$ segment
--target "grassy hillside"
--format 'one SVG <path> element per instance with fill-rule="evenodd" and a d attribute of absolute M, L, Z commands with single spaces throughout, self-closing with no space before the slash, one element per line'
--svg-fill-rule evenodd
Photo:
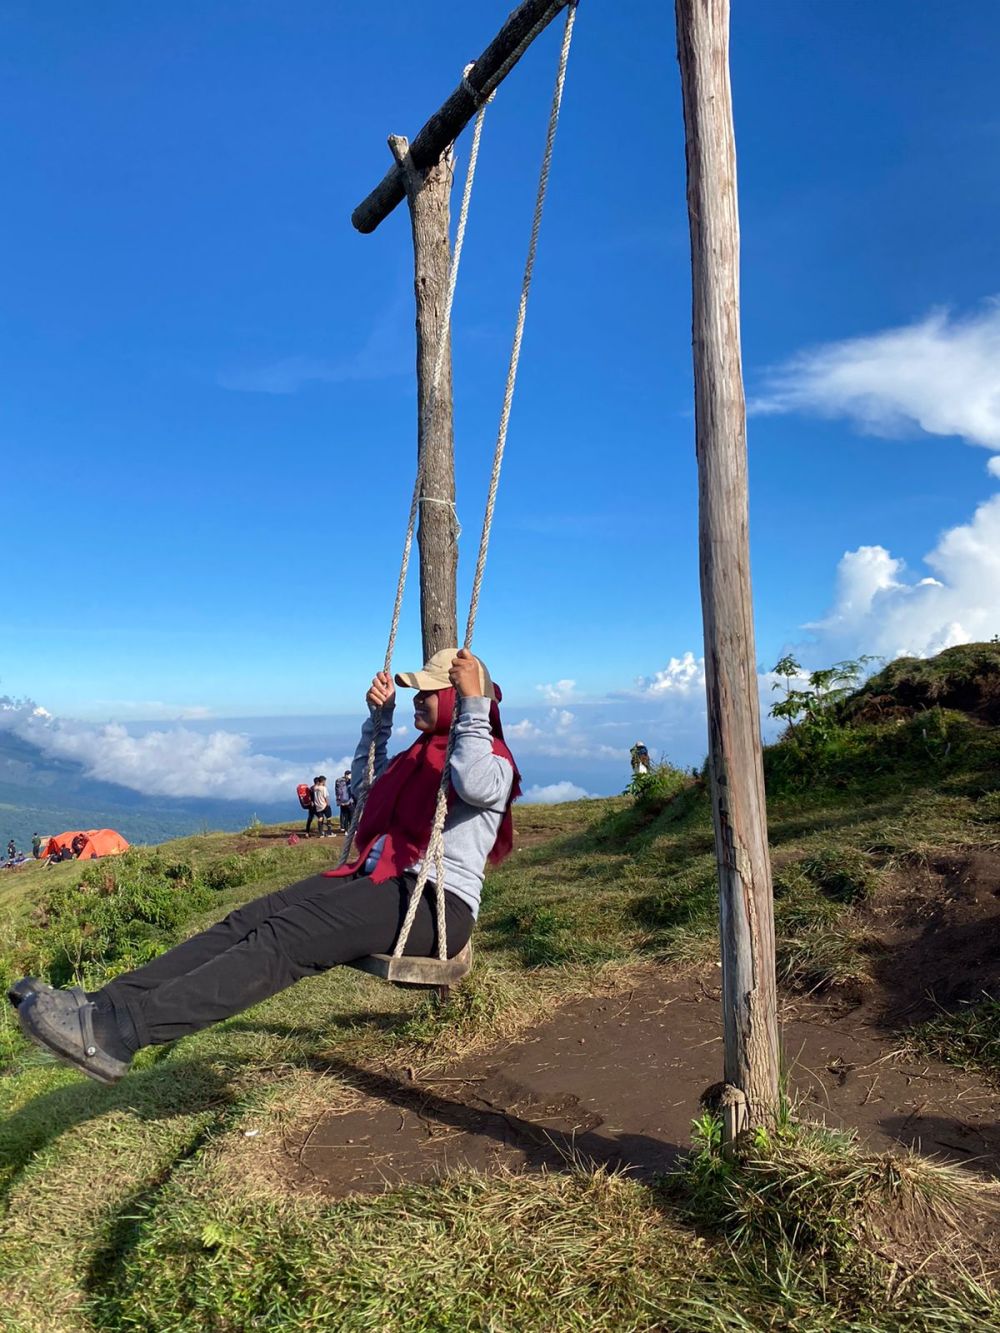
<path fill-rule="evenodd" d="M 0 1083 L 0 1189 L 7 1212 L 0 1240 L 0 1329 L 26 1333 L 108 1330 L 489 1329 L 589 1329 L 947 1331 L 1000 1327 L 1000 1300 L 985 1273 L 997 1232 L 992 1190 L 978 1174 L 936 1166 L 912 1154 L 868 1156 L 846 1137 L 784 1121 L 775 1135 L 756 1138 L 736 1165 L 719 1156 L 716 1123 L 691 1100 L 695 1150 L 680 1172 L 650 1183 L 593 1170 L 579 1155 L 548 1174 L 461 1173 L 436 1183 L 394 1186 L 378 1196 L 333 1199 L 302 1170 L 302 1148 L 320 1119 L 357 1105 L 357 1076 L 367 1071 L 411 1085 L 541 1026 L 570 998 L 627 991 L 638 975 L 712 977 L 717 948 L 712 830 L 703 784 L 663 771 L 640 797 L 519 810 L 517 853 L 487 881 L 475 972 L 446 1006 L 343 969 L 308 981 L 211 1031 L 140 1055 L 136 1072 L 114 1090 L 88 1083 L 23 1046 L 5 1014 L 7 1072 Z M 880 1018 L 887 1060 L 908 1045 L 1000 1078 L 1000 1004 L 981 959 L 997 956 L 997 900 L 983 888 L 1000 853 L 1000 730 L 967 695 L 964 709 L 899 696 L 872 681 L 857 707 L 820 735 L 793 735 L 767 753 L 780 977 L 786 995 Z M 95 983 L 247 899 L 306 874 L 329 855 L 329 845 L 209 834 L 85 869 L 69 865 L 0 880 L 8 924 L 0 954 L 8 973 L 30 966 Z M 948 938 L 947 985 L 933 972 L 934 912 L 961 909 L 968 929 Z M 987 644 L 977 672 L 1000 679 L 1000 649 Z M 913 968 L 903 947 L 927 937 L 927 967 Z M 938 1000 L 918 1003 L 931 981 Z"/>

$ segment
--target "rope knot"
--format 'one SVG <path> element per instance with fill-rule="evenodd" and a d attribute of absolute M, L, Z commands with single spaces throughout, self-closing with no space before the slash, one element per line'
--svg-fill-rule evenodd
<path fill-rule="evenodd" d="M 496 94 L 495 87 L 485 98 L 481 91 L 474 87 L 469 80 L 468 75 L 475 65 L 475 61 L 466 65 L 463 71 L 461 82 L 461 87 L 470 97 L 477 111 L 484 104 L 492 103 Z"/>

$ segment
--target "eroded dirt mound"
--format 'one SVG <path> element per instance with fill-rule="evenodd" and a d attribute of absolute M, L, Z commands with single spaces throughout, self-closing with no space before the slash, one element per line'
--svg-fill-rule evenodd
<path fill-rule="evenodd" d="M 897 871 L 870 911 L 870 923 L 880 942 L 870 964 L 876 986 L 863 996 L 865 1009 L 887 1029 L 917 1023 L 943 1010 L 982 999 L 985 994 L 996 995 L 1000 986 L 1000 851 L 978 850 L 942 854 L 925 864 Z"/>

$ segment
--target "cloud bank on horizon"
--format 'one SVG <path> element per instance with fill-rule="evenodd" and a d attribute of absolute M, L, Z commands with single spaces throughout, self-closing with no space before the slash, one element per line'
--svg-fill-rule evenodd
<path fill-rule="evenodd" d="M 182 725 L 133 736 L 121 722 L 98 725 L 55 717 L 29 700 L 0 699 L 0 729 L 10 730 L 48 756 L 78 763 L 89 777 L 116 784 L 150 795 L 278 802 L 291 800 L 296 785 L 303 780 L 303 767 L 269 755 L 254 752 L 249 736 L 222 729 L 202 734 Z M 350 766 L 350 756 L 318 760 L 312 772 L 340 773 Z"/>
<path fill-rule="evenodd" d="M 567 780 L 551 784 L 530 786 L 523 794 L 520 801 L 525 804 L 552 804 L 587 799 L 597 799 L 596 795 Z"/>

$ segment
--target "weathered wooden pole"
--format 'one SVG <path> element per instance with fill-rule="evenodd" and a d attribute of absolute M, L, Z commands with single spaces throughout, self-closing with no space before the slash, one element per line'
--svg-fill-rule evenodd
<path fill-rule="evenodd" d="M 414 260 L 414 286 L 416 305 L 418 417 L 418 456 L 424 458 L 418 530 L 422 639 L 425 662 L 440 649 L 458 644 L 456 599 L 457 535 L 455 508 L 452 368 L 450 344 L 444 348 L 436 386 L 433 381 L 443 339 L 451 340 L 444 322 L 451 254 L 449 231 L 452 154 L 448 150 L 433 166 L 422 171 L 414 166 L 405 137 L 390 135 L 389 146 L 401 170 L 411 220 Z"/>
<path fill-rule="evenodd" d="M 723 1106 L 726 1138 L 731 1142 L 742 1130 L 773 1123 L 778 1103 L 778 1053 L 772 888 L 767 834 L 749 556 L 745 399 L 742 379 L 739 304 L 739 236 L 735 151 L 728 55 L 729 0 L 675 0 L 686 137 L 687 187 L 693 278 L 693 345 L 699 497 L 700 573 L 703 610 L 709 734 L 709 763 L 719 880 L 725 1053 Z"/>
<path fill-rule="evenodd" d="M 457 528 L 454 507 L 453 412 L 451 348 L 446 346 L 436 389 L 432 386 L 441 339 L 447 336 L 444 317 L 450 263 L 449 210 L 454 140 L 538 36 L 571 0 L 523 0 L 479 58 L 466 69 L 459 85 L 409 144 L 401 135 L 388 138 L 396 164 L 351 215 L 353 224 L 361 232 L 372 232 L 405 197 L 409 205 L 414 251 L 414 281 L 416 302 L 418 402 L 418 445 L 424 460 L 418 532 L 423 650 L 426 658 L 442 648 L 459 643 L 456 610 Z"/>

